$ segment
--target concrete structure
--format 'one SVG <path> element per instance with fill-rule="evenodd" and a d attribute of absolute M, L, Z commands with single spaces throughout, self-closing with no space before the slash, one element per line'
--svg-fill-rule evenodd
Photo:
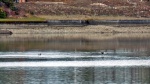
<path fill-rule="evenodd" d="M 27 0 L 13 0 L 17 3 L 22 3 L 27 2 Z"/>

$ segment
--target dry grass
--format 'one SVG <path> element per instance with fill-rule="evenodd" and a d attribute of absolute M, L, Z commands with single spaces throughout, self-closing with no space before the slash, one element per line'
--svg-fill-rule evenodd
<path fill-rule="evenodd" d="M 44 20 L 46 19 L 37 17 L 33 16 L 30 16 L 32 17 L 28 17 L 16 18 L 10 18 L 4 19 L 0 19 L 0 22 L 7 21 L 46 21 Z"/>
<path fill-rule="evenodd" d="M 43 18 L 49 20 L 132 20 L 132 19 L 136 20 L 145 19 L 150 19 L 148 18 L 139 18 L 133 17 L 119 16 L 95 16 L 81 15 L 38 15 L 37 17 Z"/>

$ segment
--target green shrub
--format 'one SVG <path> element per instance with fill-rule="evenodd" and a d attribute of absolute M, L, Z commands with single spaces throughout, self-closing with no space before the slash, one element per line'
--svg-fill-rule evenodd
<path fill-rule="evenodd" d="M 28 12 L 32 15 L 34 15 L 34 12 L 32 11 Z"/>
<path fill-rule="evenodd" d="M 6 18 L 7 16 L 6 12 L 5 12 L 1 10 L 0 11 L 0 18 Z"/>

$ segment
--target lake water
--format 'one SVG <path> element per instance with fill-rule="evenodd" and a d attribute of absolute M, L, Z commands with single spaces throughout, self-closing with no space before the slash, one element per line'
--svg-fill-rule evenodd
<path fill-rule="evenodd" d="M 103 34 L 93 33 L 89 34 L 83 33 L 77 34 L 26 34 L 0 35 L 0 84 L 150 84 L 150 34 Z"/>

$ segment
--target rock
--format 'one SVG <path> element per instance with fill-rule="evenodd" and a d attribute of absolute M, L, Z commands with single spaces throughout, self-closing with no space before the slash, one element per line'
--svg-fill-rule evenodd
<path fill-rule="evenodd" d="M 11 34 L 9 35 L 13 34 L 11 31 L 7 30 L 0 30 L 0 34 Z"/>

